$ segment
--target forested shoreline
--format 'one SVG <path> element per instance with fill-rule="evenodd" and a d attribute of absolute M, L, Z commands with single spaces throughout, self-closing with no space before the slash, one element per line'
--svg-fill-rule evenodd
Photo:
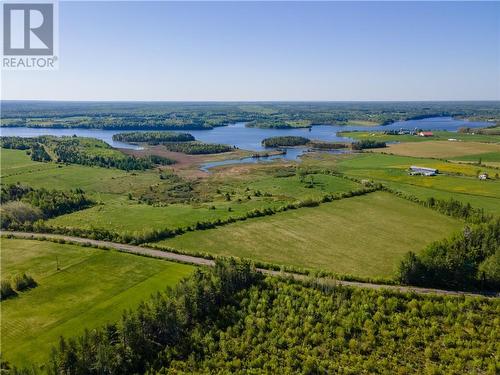
<path fill-rule="evenodd" d="M 263 128 L 286 129 L 322 124 L 346 125 L 356 121 L 367 122 L 374 124 L 384 125 L 399 121 L 447 116 L 500 122 L 500 113 L 497 102 L 396 102 L 389 103 L 379 102 L 319 102 L 301 103 L 273 102 L 255 103 L 251 102 L 229 103 L 171 103 L 167 102 L 149 103 L 109 103 L 2 101 L 2 126 L 72 128 L 123 130 L 201 130 L 245 121 L 249 126 Z"/>
<path fill-rule="evenodd" d="M 70 137 L 40 136 L 32 138 L 12 137 L 0 137 L 0 147 L 7 149 L 26 150 L 32 161 L 65 163 L 108 168 L 115 168 L 129 171 L 132 170 L 143 170 L 150 169 L 157 165 L 170 165 L 176 162 L 163 156 L 151 155 L 141 158 L 126 155 L 115 149 L 103 141 L 92 138 Z"/>

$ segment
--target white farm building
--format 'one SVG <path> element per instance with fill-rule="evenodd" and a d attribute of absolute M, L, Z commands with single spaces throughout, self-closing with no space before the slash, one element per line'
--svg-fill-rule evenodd
<path fill-rule="evenodd" d="M 415 166 L 411 166 L 409 169 L 409 174 L 412 175 L 413 175 L 434 176 L 440 172 L 436 169 L 424 167 Z"/>

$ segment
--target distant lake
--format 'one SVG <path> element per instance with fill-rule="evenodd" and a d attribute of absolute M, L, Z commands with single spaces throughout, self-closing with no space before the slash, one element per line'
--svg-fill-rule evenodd
<path fill-rule="evenodd" d="M 265 138 L 277 136 L 301 136 L 316 140 L 338 142 L 352 142 L 350 138 L 337 136 L 337 132 L 354 130 L 365 131 L 380 131 L 404 128 L 409 129 L 419 128 L 427 130 L 440 130 L 455 131 L 461 127 L 467 126 L 472 128 L 489 126 L 491 123 L 481 122 L 471 122 L 463 120 L 459 120 L 449 117 L 439 117 L 419 120 L 413 120 L 396 122 L 389 125 L 372 127 L 360 126 L 317 125 L 310 128 L 284 129 L 271 129 L 249 128 L 245 127 L 245 123 L 238 123 L 206 130 L 190 130 L 184 131 L 193 135 L 197 140 L 209 143 L 220 143 L 235 146 L 241 149 L 255 151 L 261 151 L 265 149 L 260 142 Z M 141 149 L 138 146 L 112 140 L 112 135 L 127 131 L 121 130 L 87 129 L 77 128 L 66 129 L 46 128 L 11 127 L 0 127 L 0 135 L 5 136 L 36 137 L 42 135 L 91 137 L 102 140 L 114 147 L 118 148 Z M 304 153 L 308 148 L 299 148 L 289 149 L 286 155 L 275 156 L 269 159 L 283 158 L 294 160 Z M 247 160 L 244 162 L 259 162 L 256 160 Z M 229 164 L 226 160 L 223 164 Z"/>

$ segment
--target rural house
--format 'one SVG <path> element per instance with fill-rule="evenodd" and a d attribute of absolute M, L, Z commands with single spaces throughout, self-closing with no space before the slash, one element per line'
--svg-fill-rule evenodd
<path fill-rule="evenodd" d="M 433 136 L 433 132 L 429 131 L 422 131 L 418 133 L 419 136 L 424 137 L 431 137 Z"/>

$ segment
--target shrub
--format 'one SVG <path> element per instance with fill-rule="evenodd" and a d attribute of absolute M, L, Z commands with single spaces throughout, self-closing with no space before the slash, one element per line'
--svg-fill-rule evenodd
<path fill-rule="evenodd" d="M 386 147 L 386 143 L 384 142 L 374 140 L 366 139 L 367 140 L 362 140 L 357 142 L 353 142 L 351 146 L 352 150 L 359 150 L 375 148 L 382 148 Z"/>
<path fill-rule="evenodd" d="M 24 273 L 21 275 L 16 275 L 13 280 L 15 288 L 17 291 L 21 291 L 32 288 L 36 287 L 38 285 L 34 279 L 29 275 L 28 275 Z"/>
<path fill-rule="evenodd" d="M 34 207 L 30 204 L 19 201 L 11 201 L 13 202 L 8 202 L 2 205 L 0 209 L 1 217 L 1 224 L 2 228 L 7 228 L 13 225 L 20 224 L 31 223 L 43 218 L 43 212 L 38 208 Z"/>
<path fill-rule="evenodd" d="M 3 300 L 17 295 L 17 294 L 13 289 L 10 281 L 6 280 L 2 280 L 0 286 L 0 299 Z"/>

